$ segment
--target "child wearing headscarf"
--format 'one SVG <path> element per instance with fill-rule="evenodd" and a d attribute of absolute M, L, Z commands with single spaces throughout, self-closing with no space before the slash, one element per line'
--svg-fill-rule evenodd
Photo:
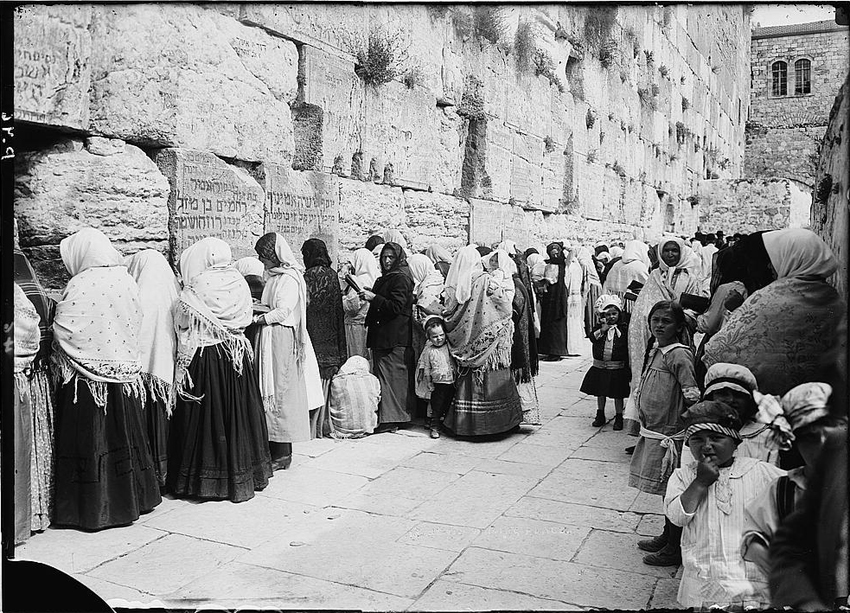
<path fill-rule="evenodd" d="M 770 602 L 766 575 L 754 564 L 745 563 L 740 553 L 740 544 L 744 529 L 744 511 L 768 486 L 774 479 L 786 473 L 775 466 L 750 458 L 738 458 L 734 452 L 740 441 L 740 420 L 735 410 L 721 402 L 704 401 L 691 407 L 684 415 L 685 439 L 696 461 L 675 470 L 669 480 L 664 502 L 666 516 L 674 524 L 683 528 L 681 540 L 683 573 L 678 593 L 678 603 L 685 608 L 692 607 L 703 610 L 714 607 L 741 610 L 751 607 L 762 608 L 769 606 Z"/>
<path fill-rule="evenodd" d="M 628 351 L 628 325 L 627 318 L 622 311 L 622 302 L 617 296 L 601 295 L 594 305 L 600 321 L 593 328 L 589 336 L 592 343 L 593 363 L 582 382 L 580 392 L 597 397 L 597 413 L 592 425 L 599 428 L 606 423 L 605 408 L 607 398 L 613 398 L 615 407 L 614 430 L 623 430 L 623 417 L 624 399 L 629 396 L 630 371 Z"/>

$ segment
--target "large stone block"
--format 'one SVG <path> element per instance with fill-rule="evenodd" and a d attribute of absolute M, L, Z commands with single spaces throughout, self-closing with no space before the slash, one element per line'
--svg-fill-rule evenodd
<path fill-rule="evenodd" d="M 279 232 L 286 238 L 297 258 L 301 261 L 300 248 L 308 238 L 320 238 L 327 246 L 332 259 L 336 265 L 339 230 L 339 178 L 333 175 L 312 171 L 297 171 L 275 164 L 262 164 L 256 174 L 259 182 L 265 192 L 264 226 L 265 232 Z"/>
<path fill-rule="evenodd" d="M 514 133 L 513 138 L 513 153 L 511 179 L 511 195 L 517 203 L 521 203 L 526 208 L 542 208 L 543 200 L 543 157 L 544 145 L 543 140 L 535 136 L 528 134 Z"/>
<path fill-rule="evenodd" d="M 522 208 L 497 202 L 477 199 L 470 199 L 469 242 L 482 246 L 492 246 L 504 240 L 513 240 L 519 245 L 526 245 L 530 238 L 530 234 L 525 215 Z"/>
<path fill-rule="evenodd" d="M 249 161 L 272 161 L 286 163 L 292 158 L 293 140 L 289 102 L 296 87 L 294 65 L 296 55 L 293 43 L 273 38 L 261 30 L 247 27 L 220 13 L 189 4 L 152 5 L 143 4 L 115 7 L 104 5 L 93 8 L 91 69 L 92 73 L 90 129 L 98 134 L 161 146 L 206 150 L 221 156 Z"/>
<path fill-rule="evenodd" d="M 469 227 L 470 205 L 466 200 L 447 195 L 430 193 L 412 190 L 404 190 L 404 202 L 406 222 L 410 230 L 411 242 L 410 246 L 412 250 L 419 251 L 435 244 L 445 247 L 452 253 L 469 242 Z"/>
<path fill-rule="evenodd" d="M 245 169 L 228 164 L 209 152 L 169 148 L 156 153 L 155 162 L 172 187 L 168 203 L 168 228 L 172 262 L 176 265 L 183 250 L 203 238 L 210 236 L 219 237 L 231 246 L 234 259 L 255 254 L 254 245 L 263 232 L 264 191 Z"/>
<path fill-rule="evenodd" d="M 404 196 L 401 188 L 379 185 L 346 179 L 340 179 L 340 237 L 339 242 L 340 252 L 351 252 L 364 246 L 368 237 L 374 234 L 382 234 L 385 229 L 397 228 L 409 239 L 409 235 L 405 219 Z"/>
<path fill-rule="evenodd" d="M 15 215 L 18 220 L 21 245 L 31 256 L 38 275 L 47 287 L 61 287 L 68 278 L 58 251 L 58 242 L 82 228 L 90 226 L 102 230 L 123 252 L 133 252 L 141 248 L 164 248 L 168 240 L 167 230 L 169 185 L 154 163 L 137 147 L 114 142 L 107 148 L 101 140 L 90 147 L 96 151 L 113 151 L 111 155 L 94 154 L 81 140 L 69 139 L 41 152 L 18 155 L 15 182 Z"/>
<path fill-rule="evenodd" d="M 91 78 L 90 54 L 92 41 L 88 28 L 91 18 L 91 6 L 82 5 L 70 6 L 27 5 L 16 8 L 15 14 L 14 77 L 14 98 L 15 118 L 19 120 L 65 128 L 86 129 L 89 117 L 89 89 Z"/>

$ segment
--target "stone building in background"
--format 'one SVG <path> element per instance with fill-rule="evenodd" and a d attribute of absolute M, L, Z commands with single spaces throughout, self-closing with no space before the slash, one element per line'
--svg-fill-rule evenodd
<path fill-rule="evenodd" d="M 752 32 L 750 108 L 747 122 L 743 178 L 728 180 L 721 179 L 705 181 L 700 185 L 701 225 L 707 231 L 722 229 L 727 233 L 809 226 L 813 192 L 819 153 L 835 97 L 850 70 L 850 43 L 847 26 L 828 20 L 810 23 L 756 28 Z"/>
<path fill-rule="evenodd" d="M 28 5 L 16 9 L 15 110 L 22 151 L 17 159 L 15 203 L 23 246 L 50 287 L 63 285 L 57 242 L 85 224 L 101 228 L 124 253 L 154 246 L 176 261 L 182 248 L 203 235 L 219 235 L 233 245 L 235 257 L 246 255 L 263 231 L 282 231 L 297 247 L 308 236 L 325 237 L 332 252 L 344 257 L 379 229 L 399 228 L 416 251 L 436 242 L 453 250 L 468 241 L 487 245 L 509 237 L 524 247 L 560 238 L 574 242 L 658 237 L 664 230 L 690 235 L 698 226 L 700 183 L 741 177 L 749 99 L 750 16 L 744 5 L 518 5 L 166 4 Z"/>

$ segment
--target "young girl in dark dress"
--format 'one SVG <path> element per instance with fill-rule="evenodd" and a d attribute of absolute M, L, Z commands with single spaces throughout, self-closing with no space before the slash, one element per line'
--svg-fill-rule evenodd
<path fill-rule="evenodd" d="M 613 430 L 623 430 L 624 399 L 629 395 L 631 377 L 628 348 L 628 315 L 622 311 L 622 303 L 619 297 L 612 295 L 602 295 L 596 300 L 595 309 L 601 321 L 593 327 L 589 336 L 592 343 L 593 364 L 583 380 L 580 392 L 597 397 L 597 413 L 592 425 L 597 428 L 606 424 L 605 411 L 606 400 L 610 397 L 614 400 L 615 412 Z"/>

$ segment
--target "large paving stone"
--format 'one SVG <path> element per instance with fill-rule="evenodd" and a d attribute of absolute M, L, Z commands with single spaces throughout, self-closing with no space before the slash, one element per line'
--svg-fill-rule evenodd
<path fill-rule="evenodd" d="M 270 480 L 269 484 L 259 495 L 308 504 L 322 507 L 339 501 L 368 482 L 367 478 L 313 467 L 294 463 L 288 470 L 276 472 L 274 478 Z"/>
<path fill-rule="evenodd" d="M 464 455 L 428 452 L 422 452 L 402 463 L 406 467 L 462 475 L 467 473 L 479 465 L 486 464 L 484 459 Z"/>
<path fill-rule="evenodd" d="M 497 586 L 501 589 L 519 592 L 542 598 L 554 599 L 576 605 L 618 609 L 645 609 L 657 579 L 648 576 L 616 570 L 593 568 L 568 562 L 512 553 L 497 553 L 473 547 L 466 550 L 442 577 L 446 580 L 486 587 Z"/>
<path fill-rule="evenodd" d="M 513 446 L 498 457 L 499 460 L 517 462 L 527 464 L 532 464 L 552 468 L 556 467 L 569 457 L 572 451 L 569 447 L 561 447 L 540 445 L 534 444 L 533 434 L 531 440 L 522 441 Z"/>
<path fill-rule="evenodd" d="M 407 517 L 422 501 L 386 494 L 372 494 L 359 490 L 352 493 L 334 505 L 340 508 L 363 511 L 374 514 L 398 517 Z"/>
<path fill-rule="evenodd" d="M 633 503 L 630 507 L 629 510 L 636 513 L 645 514 L 656 514 L 663 515 L 664 513 L 663 502 L 661 495 L 649 494 L 639 491 Z"/>
<path fill-rule="evenodd" d="M 496 460 L 488 460 L 474 469 L 474 472 L 504 475 L 514 475 L 524 477 L 538 481 L 551 472 L 552 468 L 544 466 L 510 461 Z"/>
<path fill-rule="evenodd" d="M 457 439 L 447 435 L 435 440 L 436 444 L 428 449 L 435 453 L 458 454 L 481 458 L 496 458 L 509 448 L 529 435 L 521 433 L 507 434 L 502 438 L 483 440 L 475 440 Z"/>
<path fill-rule="evenodd" d="M 548 559 L 569 561 L 575 556 L 582 544 L 591 532 L 591 528 L 582 526 L 570 526 L 560 523 L 516 517 L 500 517 L 474 540 L 473 546 L 493 550 L 543 557 Z"/>
<path fill-rule="evenodd" d="M 396 467 L 373 481 L 369 484 L 361 488 L 360 492 L 371 495 L 383 495 L 424 501 L 434 496 L 458 479 L 459 477 L 439 472 L 403 467 Z"/>
<path fill-rule="evenodd" d="M 456 552 L 404 544 L 374 538 L 369 531 L 347 532 L 336 538 L 327 536 L 300 547 L 283 550 L 279 547 L 265 546 L 242 557 L 239 561 L 296 573 L 307 576 L 361 587 L 411 598 L 417 597 L 457 556 Z M 359 536 L 352 539 L 352 533 Z"/>
<path fill-rule="evenodd" d="M 518 517 L 557 522 L 572 526 L 584 526 L 629 533 L 633 533 L 641 517 L 637 514 L 565 502 L 525 496 L 518 501 L 505 512 L 504 516 Z"/>
<path fill-rule="evenodd" d="M 180 535 L 169 535 L 115 560 L 106 563 L 89 572 L 90 576 L 110 581 L 158 596 L 167 594 L 212 571 L 235 558 L 243 550 L 232 546 L 187 537 Z"/>
<path fill-rule="evenodd" d="M 639 535 L 599 530 L 594 530 L 583 544 L 580 550 L 572 561 L 578 564 L 607 568 L 612 568 L 650 576 L 672 578 L 677 571 L 677 567 L 661 567 L 646 565 L 642 561 L 646 553 L 637 548 L 637 542 L 645 537 Z"/>
<path fill-rule="evenodd" d="M 569 457 L 572 459 L 579 459 L 615 463 L 629 465 L 631 458 L 628 454 L 624 453 L 622 445 L 618 448 L 614 448 L 598 446 L 591 446 L 587 444 L 574 451 Z"/>
<path fill-rule="evenodd" d="M 460 552 L 468 546 L 480 533 L 478 529 L 467 527 L 425 522 L 421 522 L 398 540 L 399 543 L 429 547 L 451 551 Z"/>
<path fill-rule="evenodd" d="M 584 443 L 584 446 L 591 447 L 615 450 L 630 462 L 632 457 L 625 452 L 625 448 L 635 443 L 638 438 L 630 436 L 623 431 L 612 432 L 599 431 Z"/>
<path fill-rule="evenodd" d="M 682 608 L 677 599 L 678 591 L 681 580 L 677 578 L 671 579 L 663 578 L 658 580 L 648 607 L 655 609 L 659 609 L 674 610 Z"/>
<path fill-rule="evenodd" d="M 153 607 L 163 607 L 164 603 L 161 598 L 155 597 L 135 589 L 120 585 L 84 574 L 75 574 L 74 578 L 93 591 L 111 607 L 115 609 L 119 607 L 130 609 Z"/>
<path fill-rule="evenodd" d="M 580 446 L 596 433 L 596 429 L 591 427 L 589 420 L 583 418 L 559 416 L 546 423 L 546 427 L 538 430 L 529 435 L 529 442 L 537 445 L 552 446 L 574 450 Z"/>
<path fill-rule="evenodd" d="M 350 442 L 346 440 L 339 440 L 331 438 L 318 438 L 293 445 L 293 454 L 300 455 L 312 458 L 317 457 L 335 449 L 348 445 Z"/>
<path fill-rule="evenodd" d="M 626 473 L 620 465 L 608 462 L 600 462 L 568 459 L 543 480 L 531 493 L 532 496 L 624 511 L 629 510 L 637 495 L 637 490 L 628 487 Z"/>
<path fill-rule="evenodd" d="M 209 501 L 184 507 L 163 515 L 148 522 L 147 526 L 169 532 L 245 548 L 251 548 L 259 545 L 276 535 L 279 531 L 281 524 L 297 521 L 305 515 L 316 511 L 317 507 L 263 496 L 257 496 L 238 505 L 227 501 Z M 246 523 L 246 517 L 250 517 L 251 521 Z"/>
<path fill-rule="evenodd" d="M 44 532 L 33 536 L 23 544 L 15 547 L 15 558 L 42 562 L 70 574 L 85 572 L 103 563 L 140 548 L 167 535 L 163 532 L 142 526 L 131 525 L 94 532 L 88 532 L 67 528 L 50 528 Z"/>
<path fill-rule="evenodd" d="M 376 478 L 390 470 L 401 462 L 417 454 L 419 450 L 408 446 L 396 445 L 358 444 L 333 450 L 314 459 L 309 461 L 308 465 L 312 468 L 325 469 L 347 474 L 364 476 L 370 478 Z"/>
<path fill-rule="evenodd" d="M 639 524 L 636 529 L 637 534 L 645 536 L 655 536 L 662 533 L 665 522 L 665 518 L 663 515 L 647 514 L 642 516 Z"/>
<path fill-rule="evenodd" d="M 198 579 L 169 595 L 169 600 L 183 608 L 193 601 L 198 604 L 213 601 L 217 607 L 232 609 L 255 607 L 301 610 L 306 609 L 388 611 L 403 610 L 411 604 L 411 600 L 349 585 L 345 585 L 272 569 L 234 562 L 224 566 L 212 573 Z"/>
<path fill-rule="evenodd" d="M 533 487 L 538 481 L 532 478 L 509 475 L 498 475 L 474 471 L 465 475 L 420 506 L 412 513 L 411 518 L 443 523 L 481 528 L 486 527 Z"/>
<path fill-rule="evenodd" d="M 582 608 L 555 600 L 539 598 L 516 592 L 462 584 L 439 579 L 407 610 L 412 611 L 524 611 L 547 610 L 583 610 Z"/>

